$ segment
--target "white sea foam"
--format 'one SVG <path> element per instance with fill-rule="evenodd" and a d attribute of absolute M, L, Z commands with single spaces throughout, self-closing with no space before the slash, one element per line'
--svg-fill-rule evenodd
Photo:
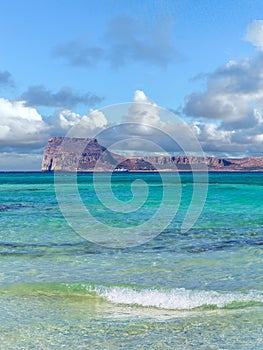
<path fill-rule="evenodd" d="M 112 286 L 110 287 L 97 287 L 96 292 L 107 301 L 115 304 L 134 305 L 146 307 L 154 307 L 162 309 L 173 309 L 182 310 L 193 309 L 199 307 L 214 306 L 220 308 L 222 308 L 233 303 L 241 303 L 258 302 L 263 303 L 263 292 L 257 291 L 250 291 L 245 293 L 237 292 L 225 292 L 209 291 L 187 290 L 183 288 L 179 288 L 167 291 L 168 290 L 150 289 L 144 289 L 138 290 L 127 287 Z"/>

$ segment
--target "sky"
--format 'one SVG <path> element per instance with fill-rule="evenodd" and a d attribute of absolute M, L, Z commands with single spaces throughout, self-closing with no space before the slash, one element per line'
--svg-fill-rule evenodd
<path fill-rule="evenodd" d="M 263 4 L 261 0 L 136 0 L 0 0 L 0 171 L 25 170 L 40 170 L 43 150 L 50 137 L 67 135 L 71 128 L 82 122 L 85 137 L 90 137 L 116 123 L 139 121 L 170 133 L 176 138 L 180 132 L 176 118 L 185 121 L 207 155 L 226 157 L 257 156 L 262 155 L 263 147 Z M 119 105 L 131 102 L 138 103 L 138 108 L 130 109 L 122 120 Z M 112 105 L 117 106 L 114 113 L 107 108 Z M 161 109 L 173 112 L 161 114 Z"/>

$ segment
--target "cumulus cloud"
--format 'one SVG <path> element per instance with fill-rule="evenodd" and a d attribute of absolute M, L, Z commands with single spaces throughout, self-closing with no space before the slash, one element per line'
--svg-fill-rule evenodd
<path fill-rule="evenodd" d="M 201 145 L 203 150 L 210 155 L 228 156 L 230 154 L 234 152 L 245 152 L 245 147 L 233 142 L 232 138 L 235 131 L 231 130 L 226 130 L 220 125 L 216 123 L 212 122 L 205 122 L 195 121 L 189 124 L 195 134 Z"/>
<path fill-rule="evenodd" d="M 92 44 L 88 38 L 76 39 L 58 46 L 53 51 L 54 56 L 64 59 L 69 64 L 73 66 L 86 67 L 91 67 L 101 61 L 106 61 L 114 68 L 121 67 L 132 62 L 149 64 L 155 66 L 167 66 L 177 58 L 178 54 L 173 41 L 172 30 L 173 28 L 171 20 L 163 20 L 151 22 L 137 18 L 136 19 L 129 16 L 117 16 L 107 24 L 104 39 L 105 45 L 97 44 Z"/>
<path fill-rule="evenodd" d="M 263 130 L 263 53 L 259 52 L 254 56 L 238 61 L 230 61 L 213 72 L 207 75 L 207 83 L 205 91 L 201 92 L 195 92 L 185 97 L 184 115 L 196 119 L 192 126 L 204 149 L 209 152 L 217 152 L 229 154 L 239 153 L 241 155 L 257 154 L 262 151 L 263 140 L 262 136 Z M 247 37 L 260 45 L 260 33 L 261 21 L 254 21 L 248 29 Z"/>
<path fill-rule="evenodd" d="M 212 115 L 200 113 L 194 121 L 187 123 L 170 111 L 162 108 L 152 100 L 141 90 L 136 90 L 134 94 L 133 103 L 127 106 L 127 114 L 121 106 L 122 111 L 116 110 L 116 116 L 123 114 L 123 123 L 121 127 L 113 125 L 110 133 L 102 133 L 110 126 L 107 120 L 107 114 L 97 110 L 91 111 L 89 115 L 82 116 L 69 110 L 60 111 L 56 116 L 55 131 L 64 133 L 70 130 L 69 136 L 82 137 L 93 137 L 99 134 L 99 140 L 105 146 L 114 151 L 125 154 L 158 153 L 163 151 L 173 154 L 180 154 L 184 152 L 201 155 L 200 148 L 195 148 L 199 142 L 203 149 L 208 155 L 223 156 L 240 156 L 258 154 L 263 151 L 263 109 L 254 105 L 249 105 L 249 96 L 246 97 L 247 105 L 240 105 L 237 100 L 237 107 L 231 99 L 234 84 L 241 92 L 239 98 L 249 93 L 248 84 L 242 79 L 244 85 L 238 83 L 238 71 L 245 66 L 236 66 L 231 63 L 210 74 L 211 86 L 216 86 L 218 78 L 222 84 L 222 75 L 226 76 L 229 86 L 233 84 L 230 89 L 223 89 L 222 95 L 226 90 L 230 94 L 229 98 L 230 110 L 231 114 L 235 108 L 246 108 L 248 115 L 244 112 L 239 117 L 238 110 L 228 119 L 220 108 L 216 118 Z M 251 95 L 259 97 L 258 89 L 251 87 Z M 232 127 L 233 123 L 240 123 L 239 127 Z M 260 106 L 260 98 L 258 98 L 258 103 Z M 249 116 L 252 122 L 248 122 Z M 126 141 L 118 142 L 126 138 Z"/>
<path fill-rule="evenodd" d="M 258 48 L 258 49 L 263 50 L 263 20 L 255 20 L 247 27 L 247 31 L 245 36 L 245 40 L 252 43 L 252 44 Z"/>
<path fill-rule="evenodd" d="M 141 123 L 145 125 L 149 125 L 164 132 L 173 137 L 180 143 L 184 143 L 186 137 L 189 139 L 189 146 L 192 135 L 192 131 L 184 120 L 180 118 L 178 114 L 175 113 L 170 110 L 167 110 L 158 105 L 148 97 L 147 97 L 143 91 L 137 90 L 134 94 L 133 103 L 129 110 L 127 121 L 130 122 Z"/>
<path fill-rule="evenodd" d="M 1 147 L 7 147 L 11 148 L 18 147 L 29 147 L 36 148 L 42 146 L 49 134 L 50 127 L 46 124 L 36 109 L 26 106 L 24 101 L 10 101 L 0 97 L 0 143 Z"/>
<path fill-rule="evenodd" d="M 139 123 L 146 124 L 157 127 L 160 127 L 160 111 L 161 109 L 156 103 L 146 96 L 144 92 L 140 90 L 135 90 L 133 100 L 134 104 L 132 104 L 129 110 L 129 114 L 127 120 L 129 122 Z"/>
<path fill-rule="evenodd" d="M 104 99 L 98 96 L 97 96 L 90 93 L 80 94 L 73 92 L 71 88 L 67 87 L 62 87 L 59 91 L 55 93 L 47 89 L 42 85 L 36 86 L 30 86 L 27 91 L 22 94 L 21 99 L 26 101 L 27 105 L 34 106 L 43 106 L 52 107 L 71 108 L 79 104 L 93 106 Z"/>
<path fill-rule="evenodd" d="M 80 114 L 76 113 L 71 110 L 65 109 L 67 110 L 61 110 L 54 114 L 51 120 L 53 126 L 52 133 L 55 136 L 64 136 L 66 135 L 72 137 L 93 137 L 107 126 L 107 120 L 103 112 L 96 110 L 90 110 L 89 114 L 81 116 Z"/>
<path fill-rule="evenodd" d="M 104 128 L 107 124 L 107 120 L 103 112 L 102 112 L 98 110 L 90 110 L 89 115 L 83 117 L 82 119 L 83 123 L 82 125 L 88 125 L 91 130 L 93 130 L 99 128 Z"/>
<path fill-rule="evenodd" d="M 85 137 L 95 136 L 94 132 L 100 131 L 107 126 L 107 120 L 103 112 L 91 109 L 88 114 L 83 116 L 68 109 L 56 111 L 51 117 L 43 118 L 35 108 L 26 106 L 25 101 L 10 101 L 6 99 L 0 98 L 0 146 L 17 147 L 29 146 L 35 148 L 43 145 L 50 136 L 65 136 L 72 128 L 71 135 L 73 132 L 80 137 L 87 136 Z"/>
<path fill-rule="evenodd" d="M 154 153 L 170 153 L 199 152 L 196 146 L 197 141 L 191 129 L 187 123 L 170 111 L 162 108 L 152 100 L 141 90 L 136 90 L 134 94 L 133 103 L 125 105 L 115 106 L 115 115 L 123 116 L 122 125 L 115 125 L 108 131 L 99 135 L 99 140 L 107 147 L 111 146 L 111 150 L 115 152 L 131 154 L 132 151 L 137 154 Z"/>
<path fill-rule="evenodd" d="M 253 111 L 255 106 L 262 106 L 263 98 L 263 53 L 256 56 L 242 61 L 231 61 L 210 74 L 207 81 L 207 87 L 205 92 L 191 94 L 186 97 L 186 101 L 184 109 L 184 113 L 189 116 L 221 120 L 224 122 L 225 127 L 236 128 L 249 127 L 257 123 Z"/>
<path fill-rule="evenodd" d="M 25 101 L 10 101 L 0 97 L 0 145 L 1 151 L 16 150 L 20 149 L 24 153 L 27 148 L 33 150 L 40 149 L 45 145 L 48 139 L 52 136 L 64 136 L 69 132 L 68 136 L 85 137 L 92 137 L 102 130 L 107 126 L 107 120 L 104 114 L 98 110 L 90 110 L 88 114 L 83 116 L 68 109 L 59 110 L 49 117 L 42 117 L 35 108 L 27 106 Z"/>
<path fill-rule="evenodd" d="M 73 127 L 80 122 L 81 118 L 81 115 L 72 111 L 68 109 L 64 110 L 57 111 L 53 116 L 52 119 L 52 124 L 56 131 L 63 131 L 63 132 L 67 131 L 71 128 Z"/>
<path fill-rule="evenodd" d="M 0 87 L 3 86 L 12 86 L 10 87 L 14 86 L 14 84 L 11 73 L 8 71 L 0 71 Z"/>
<path fill-rule="evenodd" d="M 263 151 L 263 108 L 249 108 L 252 123 L 240 123 L 240 127 L 232 127 L 227 118 L 218 119 L 201 116 L 187 123 L 177 115 L 168 110 L 164 109 L 151 99 L 142 90 L 135 90 L 132 104 L 114 106 L 108 110 L 101 111 L 97 110 L 90 110 L 89 114 L 83 116 L 70 110 L 59 110 L 51 119 L 52 128 L 51 132 L 53 136 L 62 136 L 66 135 L 74 137 L 97 137 L 100 143 L 107 147 L 110 147 L 111 151 L 128 155 L 154 154 L 166 153 L 175 154 L 187 154 L 202 155 L 201 148 L 209 155 L 220 156 L 241 156 L 258 154 Z M 111 114 L 117 117 L 123 117 L 121 126 L 110 124 L 108 120 Z M 219 74 L 219 70 L 213 76 L 213 80 Z"/>
<path fill-rule="evenodd" d="M 165 110 L 153 101 L 141 90 L 136 90 L 134 94 L 133 103 L 116 105 L 102 111 L 96 110 L 90 110 L 87 115 L 81 115 L 69 109 L 58 110 L 50 119 L 48 123 L 52 124 L 51 135 L 56 136 L 85 137 L 97 137 L 100 143 L 106 147 L 111 147 L 112 151 L 125 153 L 138 152 L 141 154 L 144 152 L 171 152 L 198 151 L 193 145 L 194 134 L 189 126 L 182 120 L 169 110 Z M 117 118 L 116 122 L 122 124 L 109 124 L 109 120 L 113 117 Z"/>

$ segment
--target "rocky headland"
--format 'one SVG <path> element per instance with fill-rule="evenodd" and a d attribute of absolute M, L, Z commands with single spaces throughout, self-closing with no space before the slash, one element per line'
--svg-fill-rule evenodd
<path fill-rule="evenodd" d="M 128 157 L 112 153 L 98 143 L 97 139 L 52 137 L 45 148 L 42 163 L 42 172 L 57 171 L 71 172 L 76 171 L 90 172 L 95 171 L 181 171 L 201 171 L 205 169 L 209 171 L 228 171 L 233 172 L 248 171 L 252 172 L 259 171 L 263 171 L 263 157 L 233 158 L 200 157 L 176 155 L 174 156 L 154 156 Z"/>

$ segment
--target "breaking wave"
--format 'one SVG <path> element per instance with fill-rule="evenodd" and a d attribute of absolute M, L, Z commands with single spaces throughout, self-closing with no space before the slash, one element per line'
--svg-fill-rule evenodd
<path fill-rule="evenodd" d="M 161 309 L 175 310 L 188 310 L 203 307 L 218 307 L 216 308 L 234 307 L 241 304 L 254 303 L 263 303 L 263 293 L 256 291 L 250 291 L 246 293 L 234 292 L 225 292 L 196 290 L 189 290 L 182 288 L 178 288 L 170 290 L 157 289 L 147 288 L 138 290 L 128 287 L 110 286 L 112 287 L 96 287 L 97 294 L 107 301 L 115 304 L 134 305 L 145 307 L 153 307 Z"/>
<path fill-rule="evenodd" d="M 208 290 L 190 290 L 183 288 L 166 289 L 157 287 L 152 288 L 130 285 L 107 285 L 83 282 L 84 283 L 69 282 L 71 283 L 30 284 L 16 285 L 0 288 L 0 297 L 16 295 L 17 296 L 43 295 L 48 296 L 74 297 L 78 296 L 85 297 L 91 297 L 95 300 L 101 299 L 112 304 L 162 309 L 167 310 L 183 310 L 204 309 L 227 308 L 237 308 L 255 305 L 263 304 L 263 291 L 252 290 L 244 292 L 228 292 Z"/>

